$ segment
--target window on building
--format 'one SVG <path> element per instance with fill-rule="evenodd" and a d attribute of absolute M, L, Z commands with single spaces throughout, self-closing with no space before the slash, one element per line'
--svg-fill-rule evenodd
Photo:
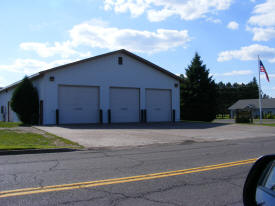
<path fill-rule="evenodd" d="M 123 58 L 122 57 L 118 57 L 118 64 L 121 65 L 123 64 Z"/>

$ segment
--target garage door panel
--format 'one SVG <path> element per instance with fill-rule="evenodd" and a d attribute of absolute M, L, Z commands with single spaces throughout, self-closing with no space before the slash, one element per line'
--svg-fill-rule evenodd
<path fill-rule="evenodd" d="M 111 121 L 114 122 L 139 122 L 139 89 L 131 88 L 110 88 L 110 101 L 111 117 Z"/>
<path fill-rule="evenodd" d="M 171 90 L 150 89 L 149 89 L 146 89 L 146 103 L 147 117 L 147 121 L 150 122 L 162 122 L 171 121 Z"/>
<path fill-rule="evenodd" d="M 61 124 L 66 124 L 89 123 L 94 123 L 98 122 L 99 116 L 99 91 L 98 87 L 93 87 L 71 86 L 59 86 L 59 116 Z"/>

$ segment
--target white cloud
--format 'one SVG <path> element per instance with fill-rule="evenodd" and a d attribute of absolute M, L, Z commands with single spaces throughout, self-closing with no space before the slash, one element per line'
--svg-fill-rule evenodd
<path fill-rule="evenodd" d="M 247 30 L 252 32 L 253 34 L 254 32 L 253 40 L 256 41 L 267 41 L 273 38 L 275 38 L 275 28 L 273 27 L 269 27 L 265 28 L 261 27 L 247 27 Z"/>
<path fill-rule="evenodd" d="M 222 23 L 221 19 L 214 18 L 210 17 L 206 18 L 207 23 L 208 22 L 211 22 L 217 24 L 218 24 Z"/>
<path fill-rule="evenodd" d="M 104 9 L 107 10 L 112 10 L 110 9 L 114 8 L 115 12 L 122 13 L 129 11 L 133 17 L 136 17 L 140 15 L 149 7 L 149 3 L 145 0 L 139 0 L 135 1 L 129 0 L 123 1 L 125 0 L 117 0 L 119 1 L 113 0 L 104 0 Z"/>
<path fill-rule="evenodd" d="M 77 51 L 72 48 L 71 42 L 67 42 L 63 42 L 62 43 L 58 42 L 55 42 L 51 47 L 49 43 L 28 42 L 22 43 L 20 44 L 20 48 L 27 51 L 33 51 L 37 52 L 38 55 L 45 58 L 46 57 L 51 57 L 56 55 L 60 55 L 63 58 L 67 58 L 71 56 L 78 56 L 84 58 L 92 55 L 91 54 L 90 52 L 82 53 Z"/>
<path fill-rule="evenodd" d="M 16 59 L 13 63 L 5 65 L 0 65 L 0 71 L 7 71 L 21 73 L 29 75 L 34 73 L 60 65 L 81 59 L 88 56 L 91 56 L 90 51 L 85 53 L 77 51 L 80 47 L 99 48 L 112 50 L 124 48 L 133 51 L 146 53 L 150 54 L 156 52 L 164 51 L 178 47 L 186 47 L 186 45 L 191 39 L 188 34 L 188 30 L 175 30 L 159 29 L 155 31 L 145 31 L 130 29 L 121 29 L 114 27 L 108 27 L 107 23 L 100 20 L 93 20 L 76 25 L 68 32 L 70 37 L 67 41 L 61 42 L 56 42 L 52 44 L 47 42 L 46 43 L 34 42 L 25 42 L 20 44 L 20 48 L 26 51 L 34 51 L 43 58 L 56 56 L 56 55 L 61 57 L 61 59 L 50 62 L 33 59 Z"/>
<path fill-rule="evenodd" d="M 220 53 L 219 52 L 218 59 L 216 59 L 220 62 L 227 61 L 233 59 L 237 59 L 245 61 L 250 60 L 256 60 L 258 55 L 260 55 L 262 59 L 265 59 L 269 61 L 270 62 L 275 62 L 275 48 L 272 48 L 267 46 L 256 44 L 254 44 L 246 47 L 242 47 L 238 50 L 234 50 L 224 51 Z"/>
<path fill-rule="evenodd" d="M 46 69 L 49 69 L 54 67 L 57 66 L 72 62 L 77 60 L 78 59 L 71 60 L 73 59 L 66 59 L 56 60 L 48 63 L 46 62 L 33 59 L 16 59 L 12 64 L 6 65 L 0 65 L 0 71 L 7 71 L 25 74 L 28 75 L 30 75 Z"/>
<path fill-rule="evenodd" d="M 250 70 L 234 70 L 230 72 L 220 73 L 212 74 L 215 76 L 233 76 L 248 75 L 252 74 L 254 73 Z"/>
<path fill-rule="evenodd" d="M 248 75 L 254 73 L 250 70 L 232 70 L 234 71 L 224 73 L 223 75 L 226 76 L 235 76 L 244 75 Z"/>
<path fill-rule="evenodd" d="M 0 88 L 5 86 L 6 84 L 7 86 L 7 81 L 5 80 L 6 79 L 0 76 Z"/>
<path fill-rule="evenodd" d="M 125 48 L 133 51 L 147 53 L 151 53 L 163 51 L 178 47 L 186 47 L 187 42 L 191 41 L 187 30 L 177 30 L 159 29 L 155 31 L 145 31 L 130 29 L 122 29 L 114 27 L 108 27 L 108 24 L 105 22 L 93 20 L 76 25 L 69 31 L 70 39 L 64 42 L 55 42 L 55 44 L 34 42 L 25 42 L 20 44 L 20 48 L 27 51 L 35 51 L 40 57 L 51 57 L 57 55 L 61 56 L 63 58 L 74 57 L 83 58 L 91 55 L 90 52 L 83 53 L 76 50 L 79 46 L 87 46 L 93 48 L 102 48 L 112 50 Z"/>
<path fill-rule="evenodd" d="M 263 73 L 261 73 L 260 77 L 262 78 L 260 79 L 267 80 L 266 75 Z M 271 79 L 275 78 L 275 74 L 268 74 L 269 79 Z M 267 72 L 268 72 L 268 71 L 267 70 Z"/>
<path fill-rule="evenodd" d="M 104 6 L 105 10 L 113 10 L 118 13 L 130 12 L 133 17 L 136 17 L 144 13 L 146 13 L 149 20 L 154 22 L 161 21 L 173 15 L 180 16 L 181 19 L 187 20 L 191 20 L 201 18 L 205 18 L 208 13 L 212 14 L 220 10 L 225 10 L 229 8 L 233 0 L 169 0 L 171 1 L 163 0 L 104 0 Z"/>
<path fill-rule="evenodd" d="M 188 30 L 175 30 L 159 29 L 155 32 L 147 31 L 143 31 L 131 29 L 121 29 L 114 27 L 95 26 L 88 23 L 83 23 L 73 27 L 70 31 L 71 41 L 71 45 L 76 46 L 83 45 L 92 47 L 93 48 L 106 48 L 110 50 L 119 49 L 123 48 L 138 52 L 148 53 L 152 53 L 156 52 L 165 51 L 172 48 L 179 47 L 185 47 L 187 42 L 191 40 L 188 34 Z"/>
<path fill-rule="evenodd" d="M 227 28 L 234 30 L 237 30 L 239 28 L 239 24 L 237 22 L 233 21 L 232 21 L 228 23 Z"/>
<path fill-rule="evenodd" d="M 266 0 L 266 2 L 256 5 L 253 12 L 253 15 L 249 18 L 248 23 L 252 28 L 248 27 L 247 30 L 252 32 L 253 34 L 254 32 L 253 40 L 256 41 L 267 41 L 273 38 L 275 38 L 275 11 L 274 13 L 275 7 L 275 1 L 273 0 Z"/>
<path fill-rule="evenodd" d="M 248 23 L 252 25 L 263 26 L 275 26 L 275 11 L 274 13 L 275 7 L 275 1 L 273 0 L 267 0 L 265 3 L 259 4 L 255 6 L 254 11 L 253 10 L 254 15 L 250 17 Z"/>

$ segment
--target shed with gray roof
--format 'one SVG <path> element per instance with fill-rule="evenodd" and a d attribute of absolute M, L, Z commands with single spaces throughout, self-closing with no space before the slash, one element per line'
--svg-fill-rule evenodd
<path fill-rule="evenodd" d="M 243 100 L 238 100 L 238 101 L 228 108 L 230 110 L 232 119 L 235 116 L 236 110 L 242 110 L 248 108 L 248 107 L 252 108 L 253 112 L 253 117 L 255 118 L 259 117 L 259 99 L 241 99 Z M 275 115 L 275 98 L 272 98 L 268 99 L 262 99 L 262 111 L 264 115 L 266 114 L 270 114 Z"/>

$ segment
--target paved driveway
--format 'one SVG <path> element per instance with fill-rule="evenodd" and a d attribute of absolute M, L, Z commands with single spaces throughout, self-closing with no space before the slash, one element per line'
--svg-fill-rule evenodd
<path fill-rule="evenodd" d="M 38 126 L 37 128 L 44 130 L 48 132 L 74 141 L 88 148 L 107 147 L 138 146 L 154 144 L 173 143 L 179 143 L 186 144 L 194 142 L 213 141 L 231 139 L 239 139 L 261 137 L 275 137 L 275 127 L 232 124 L 208 123 L 187 123 L 182 123 L 135 124 L 122 124 L 100 125 L 78 125 L 44 126 Z"/>

